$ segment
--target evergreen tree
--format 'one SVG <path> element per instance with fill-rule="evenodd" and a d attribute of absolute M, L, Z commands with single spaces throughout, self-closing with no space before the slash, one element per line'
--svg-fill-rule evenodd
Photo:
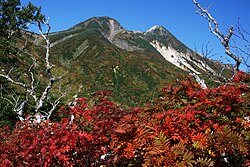
<path fill-rule="evenodd" d="M 18 51 L 18 49 L 15 42 L 17 38 L 21 36 L 21 30 L 29 29 L 28 28 L 29 24 L 34 24 L 44 19 L 44 15 L 41 14 L 41 8 L 37 7 L 30 3 L 26 6 L 21 6 L 20 0 L 0 0 L 0 56 L 1 60 L 3 63 L 8 62 L 13 62 L 14 58 Z"/>

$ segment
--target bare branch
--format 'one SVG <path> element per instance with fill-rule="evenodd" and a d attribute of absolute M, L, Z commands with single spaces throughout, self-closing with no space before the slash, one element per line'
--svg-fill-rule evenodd
<path fill-rule="evenodd" d="M 246 31 L 246 30 L 242 28 L 240 21 L 240 19 L 238 19 L 238 21 L 236 25 L 236 30 L 233 35 L 236 37 L 234 41 L 234 45 L 230 46 L 234 49 L 235 49 L 236 54 L 240 55 L 242 60 L 242 64 L 247 68 L 244 70 L 249 72 L 250 68 L 250 60 L 249 62 L 250 54 L 250 40 L 248 38 L 250 37 L 250 33 Z M 240 40 L 240 43 L 238 44 L 236 44 L 236 40 Z"/>
<path fill-rule="evenodd" d="M 218 72 L 214 71 L 212 66 L 212 68 L 208 65 L 211 58 L 212 57 L 216 55 L 217 55 L 217 53 L 213 53 L 213 49 L 209 49 L 209 42 L 206 43 L 203 43 L 201 47 L 201 54 L 202 59 L 201 59 L 203 63 L 201 64 L 204 68 L 204 71 L 209 79 L 210 80 L 217 83 L 222 84 L 224 84 L 229 81 L 228 80 L 223 74 L 224 70 L 228 68 L 225 65 L 222 69 L 218 69 Z M 199 54 L 197 51 L 197 47 L 195 46 L 196 53 Z M 193 75 L 196 80 L 197 80 L 195 76 Z"/>
<path fill-rule="evenodd" d="M 27 88 L 31 87 L 29 85 L 16 81 L 15 81 L 8 75 L 0 74 L 0 76 L 4 78 L 8 81 L 12 83 L 20 86 L 27 89 Z"/>
<path fill-rule="evenodd" d="M 212 33 L 218 38 L 225 49 L 225 53 L 235 61 L 234 69 L 234 73 L 236 73 L 239 71 L 239 67 L 242 61 L 239 57 L 232 53 L 229 46 L 229 42 L 234 32 L 234 29 L 232 25 L 229 29 L 229 30 L 228 34 L 226 36 L 221 32 L 219 28 L 219 24 L 217 22 L 212 16 L 207 9 L 203 8 L 196 0 L 193 0 L 194 4 L 198 7 L 197 14 L 198 14 L 203 17 L 208 21 L 208 25 L 211 32 Z"/>
<path fill-rule="evenodd" d="M 66 94 L 63 94 L 56 100 L 52 103 L 50 103 L 52 107 L 49 111 L 42 111 L 41 109 L 48 100 L 48 96 L 53 86 L 55 79 L 52 73 L 53 66 L 50 61 L 50 47 L 49 33 L 51 28 L 48 21 L 42 20 L 44 21 L 38 22 L 38 26 L 40 34 L 46 43 L 46 52 L 44 58 L 45 62 L 46 74 L 49 80 L 47 84 L 41 94 L 37 92 L 37 88 L 39 83 L 39 77 L 36 77 L 35 68 L 37 65 L 36 60 L 33 55 L 24 50 L 24 47 L 20 49 L 23 53 L 29 56 L 32 61 L 31 65 L 18 76 L 25 75 L 28 77 L 26 81 L 19 81 L 19 79 L 15 79 L 11 76 L 12 68 L 7 74 L 4 69 L 1 69 L 0 77 L 4 78 L 11 83 L 19 86 L 25 89 L 26 94 L 26 98 L 24 99 L 19 96 L 14 97 L 14 96 L 10 99 L 7 97 L 3 97 L 3 95 L 1 92 L 1 98 L 5 100 L 10 103 L 13 107 L 13 111 L 17 114 L 20 120 L 25 120 L 23 117 L 25 103 L 26 105 L 30 99 L 33 99 L 34 105 L 35 115 L 29 117 L 30 121 L 41 122 L 41 120 L 45 120 L 49 119 L 52 113 L 58 105 L 61 99 Z M 43 32 L 42 25 L 45 25 L 47 29 L 45 33 Z M 28 43 L 26 39 L 25 45 Z M 28 81 L 28 84 L 24 83 Z"/>
<path fill-rule="evenodd" d="M 239 18 L 236 26 L 236 32 L 239 34 L 234 33 L 235 36 L 239 38 L 248 43 L 250 43 L 250 41 L 246 38 L 245 34 L 248 35 L 250 35 L 250 33 L 244 30 L 241 25 L 240 23 L 240 19 Z"/>
<path fill-rule="evenodd" d="M 60 102 L 63 97 L 65 97 L 66 93 L 67 90 L 64 91 L 66 92 L 62 92 L 61 90 L 61 86 L 59 86 L 59 91 L 61 94 L 61 96 L 52 103 L 51 102 L 52 107 L 47 113 L 47 118 L 48 120 L 55 109 L 56 109 Z"/>
<path fill-rule="evenodd" d="M 51 71 L 52 67 L 53 67 L 50 63 L 49 59 L 50 53 L 50 42 L 48 36 L 51 28 L 48 22 L 44 20 L 43 22 L 47 27 L 48 28 L 46 33 L 44 35 L 40 21 L 38 24 L 39 31 L 41 35 L 44 39 L 46 43 L 46 53 L 45 57 L 46 67 L 46 71 L 49 77 L 49 81 L 50 81 L 44 90 L 41 97 L 40 98 L 35 107 L 35 111 L 36 113 L 39 112 L 40 108 L 43 106 L 46 99 L 48 95 L 48 94 L 52 87 L 55 79 L 52 74 Z"/>
<path fill-rule="evenodd" d="M 235 45 L 236 46 L 232 46 L 232 48 L 239 50 L 239 51 L 248 56 L 250 56 L 250 52 L 248 52 L 239 47 Z M 244 57 L 243 56 L 243 58 L 244 58 Z"/>
<path fill-rule="evenodd" d="M 6 101 L 11 105 L 13 106 L 12 109 L 17 115 L 20 121 L 24 121 L 25 119 L 23 114 L 23 110 L 24 106 L 27 101 L 27 99 L 21 102 L 20 103 L 20 98 L 14 91 L 13 93 L 10 97 L 11 99 L 8 98 L 3 96 L 3 93 L 4 89 L 2 84 L 1 83 L 0 92 L 0 98 Z"/>

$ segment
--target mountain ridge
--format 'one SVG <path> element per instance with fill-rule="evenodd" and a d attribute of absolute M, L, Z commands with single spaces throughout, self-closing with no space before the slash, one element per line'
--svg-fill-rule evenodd
<path fill-rule="evenodd" d="M 127 30 L 116 20 L 107 16 L 102 17 L 94 17 L 87 20 L 76 25 L 69 29 L 69 31 L 74 31 L 82 29 L 94 29 L 101 34 L 112 44 L 122 49 L 129 51 L 147 51 L 161 54 L 166 60 L 179 68 L 183 69 L 196 74 L 201 74 L 201 71 L 206 72 L 206 70 L 214 74 L 217 72 L 214 69 L 200 60 L 204 58 L 193 51 L 180 41 L 164 27 L 159 25 L 153 26 L 148 30 L 144 32 L 133 31 Z"/>
<path fill-rule="evenodd" d="M 64 85 L 72 88 L 72 96 L 78 90 L 79 84 L 84 88 L 78 94 L 84 97 L 101 90 L 108 90 L 112 91 L 116 100 L 122 103 L 130 104 L 139 103 L 143 103 L 157 96 L 154 92 L 167 81 L 172 81 L 183 78 L 190 73 L 205 77 L 208 69 L 212 73 L 216 73 L 223 68 L 220 64 L 217 64 L 197 54 L 180 41 L 165 28 L 161 26 L 152 26 L 149 30 L 142 32 L 127 30 L 117 21 L 109 17 L 93 17 L 66 30 L 58 32 L 52 33 L 49 36 L 51 43 L 51 57 L 53 62 L 61 68 L 54 68 L 55 74 L 61 76 Z M 133 97 L 137 97 L 136 101 Z"/>

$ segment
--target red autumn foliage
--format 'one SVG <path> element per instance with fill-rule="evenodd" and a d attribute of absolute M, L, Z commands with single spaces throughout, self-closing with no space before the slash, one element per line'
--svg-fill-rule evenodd
<path fill-rule="evenodd" d="M 7 127 L 0 129 L 0 166 L 98 166 L 102 165 L 111 166 L 218 166 L 222 165 L 229 166 L 245 166 L 249 165 L 250 153 L 250 122 L 246 120 L 250 115 L 249 102 L 250 92 L 248 87 L 244 84 L 235 79 L 236 82 L 216 88 L 206 89 L 202 89 L 189 78 L 162 88 L 162 96 L 150 105 L 144 108 L 140 107 L 125 110 L 108 100 L 108 96 L 111 92 L 99 92 L 91 99 L 78 98 L 76 106 L 70 107 L 65 107 L 60 110 L 58 117 L 63 118 L 58 122 L 48 121 L 37 125 L 24 122 L 17 123 L 13 131 Z M 240 80 L 247 77 L 239 73 Z"/>

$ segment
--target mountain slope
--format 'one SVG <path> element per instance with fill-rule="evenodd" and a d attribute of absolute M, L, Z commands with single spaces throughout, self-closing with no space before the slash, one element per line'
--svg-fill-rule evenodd
<path fill-rule="evenodd" d="M 178 75 L 180 79 L 188 74 L 188 73 L 166 61 L 152 45 L 144 39 L 141 40 L 150 48 L 141 47 L 145 45 L 137 45 L 137 39 L 139 35 L 126 30 L 116 21 L 107 17 L 102 18 L 92 18 L 69 29 L 68 30 L 51 34 L 50 37 L 52 44 L 52 49 L 53 61 L 58 63 L 59 65 L 65 69 L 56 71 L 57 74 L 62 76 L 62 80 L 65 80 L 75 90 L 77 90 L 76 86 L 83 85 L 83 89 L 81 91 L 82 96 L 84 96 L 99 90 L 113 90 L 114 98 L 123 103 L 128 103 L 133 101 L 138 102 L 150 99 L 153 99 L 155 90 L 166 81 L 175 80 Z M 137 96 L 137 100 L 133 98 Z"/>
<path fill-rule="evenodd" d="M 171 34 L 168 30 L 161 26 L 154 26 L 146 32 L 137 32 L 127 30 L 121 26 L 119 22 L 109 17 L 94 17 L 76 25 L 69 29 L 64 31 L 57 32 L 50 34 L 52 60 L 56 67 L 53 71 L 56 75 L 62 78 L 58 84 L 70 90 L 68 94 L 67 98 L 73 97 L 77 92 L 79 96 L 85 97 L 101 90 L 113 91 L 113 98 L 123 104 L 130 105 L 138 105 L 151 100 L 156 96 L 155 91 L 165 82 L 183 78 L 191 72 L 197 75 L 202 75 L 208 72 L 213 73 L 217 73 L 223 66 L 199 55 L 188 48 Z M 39 39 L 35 42 L 37 46 L 42 46 L 43 44 Z"/>

